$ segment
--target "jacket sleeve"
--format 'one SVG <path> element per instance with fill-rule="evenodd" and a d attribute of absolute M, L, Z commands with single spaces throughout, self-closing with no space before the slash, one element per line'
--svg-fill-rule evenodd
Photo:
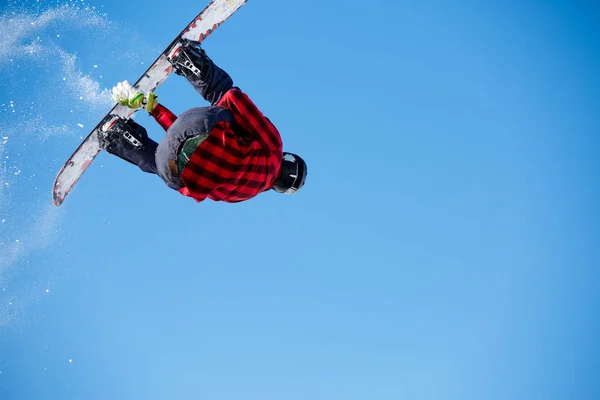
<path fill-rule="evenodd" d="M 173 123 L 177 118 L 170 110 L 160 104 L 156 104 L 153 110 L 152 110 L 151 114 L 161 127 L 166 131 L 168 130 Z"/>
<path fill-rule="evenodd" d="M 283 148 L 281 137 L 278 131 L 268 118 L 264 116 L 260 110 L 256 106 L 249 98 L 249 97 L 238 88 L 234 87 L 223 96 L 217 105 L 228 109 L 232 111 L 238 124 L 247 131 L 255 135 L 257 139 L 263 146 L 271 151 L 279 151 Z"/>

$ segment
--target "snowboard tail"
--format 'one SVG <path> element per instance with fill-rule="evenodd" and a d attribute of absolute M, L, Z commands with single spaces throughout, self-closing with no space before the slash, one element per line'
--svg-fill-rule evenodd
<path fill-rule="evenodd" d="M 133 86 L 143 92 L 148 93 L 156 90 L 169 76 L 174 70 L 167 58 L 167 54 L 177 41 L 184 39 L 188 39 L 202 42 L 239 9 L 245 4 L 248 0 L 213 0 L 182 30 L 155 61 L 136 82 Z M 53 190 L 53 202 L 55 206 L 60 206 L 83 174 L 101 151 L 99 139 L 99 132 L 109 126 L 108 122 L 116 117 L 130 118 L 139 110 L 133 110 L 117 103 L 89 134 L 62 167 L 55 180 Z"/>

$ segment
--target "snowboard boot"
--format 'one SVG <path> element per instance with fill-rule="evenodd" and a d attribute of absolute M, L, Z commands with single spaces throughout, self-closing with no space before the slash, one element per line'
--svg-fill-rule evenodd
<path fill-rule="evenodd" d="M 145 150 L 143 128 L 132 120 L 123 118 L 119 116 L 113 116 L 98 132 L 99 141 L 101 149 L 116 155 L 120 155 L 121 149 L 138 150 Z"/>
<path fill-rule="evenodd" d="M 99 144 L 101 149 L 130 163 L 137 166 L 143 171 L 148 173 L 157 174 L 156 160 L 155 156 L 158 144 L 148 137 L 146 130 L 140 125 L 130 119 L 123 118 L 119 116 L 111 116 L 112 118 L 107 122 L 103 126 L 98 132 Z"/>
<path fill-rule="evenodd" d="M 194 41 L 187 39 L 183 39 L 176 43 L 168 53 L 167 56 L 168 61 L 173 65 L 176 74 L 186 77 L 193 75 L 201 79 L 203 79 L 206 73 L 208 56 L 206 54 L 205 50 L 200 47 L 200 42 Z"/>

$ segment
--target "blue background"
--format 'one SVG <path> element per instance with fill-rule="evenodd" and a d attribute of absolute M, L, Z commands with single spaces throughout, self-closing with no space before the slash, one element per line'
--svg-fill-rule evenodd
<path fill-rule="evenodd" d="M 205 42 L 204 48 L 280 129 L 286 149 L 302 155 L 310 166 L 307 183 L 301 192 L 288 198 L 269 192 L 243 204 L 197 203 L 168 189 L 160 180 L 106 154 L 101 153 L 60 209 L 51 205 L 52 181 L 63 163 L 112 104 L 106 90 L 125 78 L 134 81 L 205 4 L 200 1 L 0 1 L 0 185 L 0 399 L 528 399 L 600 399 L 599 197 L 600 105 L 600 8 L 593 1 L 295 1 L 274 2 L 251 0 Z M 174 75 L 158 91 L 160 101 L 176 113 L 205 103 L 182 78 Z M 163 130 L 140 112 L 136 117 L 158 141 Z"/>

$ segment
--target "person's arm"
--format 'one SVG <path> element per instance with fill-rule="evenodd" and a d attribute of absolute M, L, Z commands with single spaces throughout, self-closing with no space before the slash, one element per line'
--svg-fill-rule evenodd
<path fill-rule="evenodd" d="M 142 108 L 149 112 L 166 132 L 177 118 L 172 112 L 165 107 L 161 105 L 156 101 L 157 97 L 154 92 L 152 92 L 145 94 L 134 87 L 126 80 L 113 87 L 112 94 L 113 99 L 120 104 L 133 109 L 138 109 Z"/>
<path fill-rule="evenodd" d="M 173 123 L 177 118 L 170 110 L 158 103 L 156 103 L 151 113 L 150 113 L 161 127 L 166 131 L 168 130 Z"/>
<path fill-rule="evenodd" d="M 278 131 L 268 118 L 264 116 L 261 112 L 246 94 L 242 92 L 239 88 L 235 87 L 225 93 L 217 105 L 228 109 L 232 111 L 238 124 L 247 131 L 256 135 L 257 139 L 263 146 L 272 151 L 279 151 L 283 148 L 281 137 Z"/>

